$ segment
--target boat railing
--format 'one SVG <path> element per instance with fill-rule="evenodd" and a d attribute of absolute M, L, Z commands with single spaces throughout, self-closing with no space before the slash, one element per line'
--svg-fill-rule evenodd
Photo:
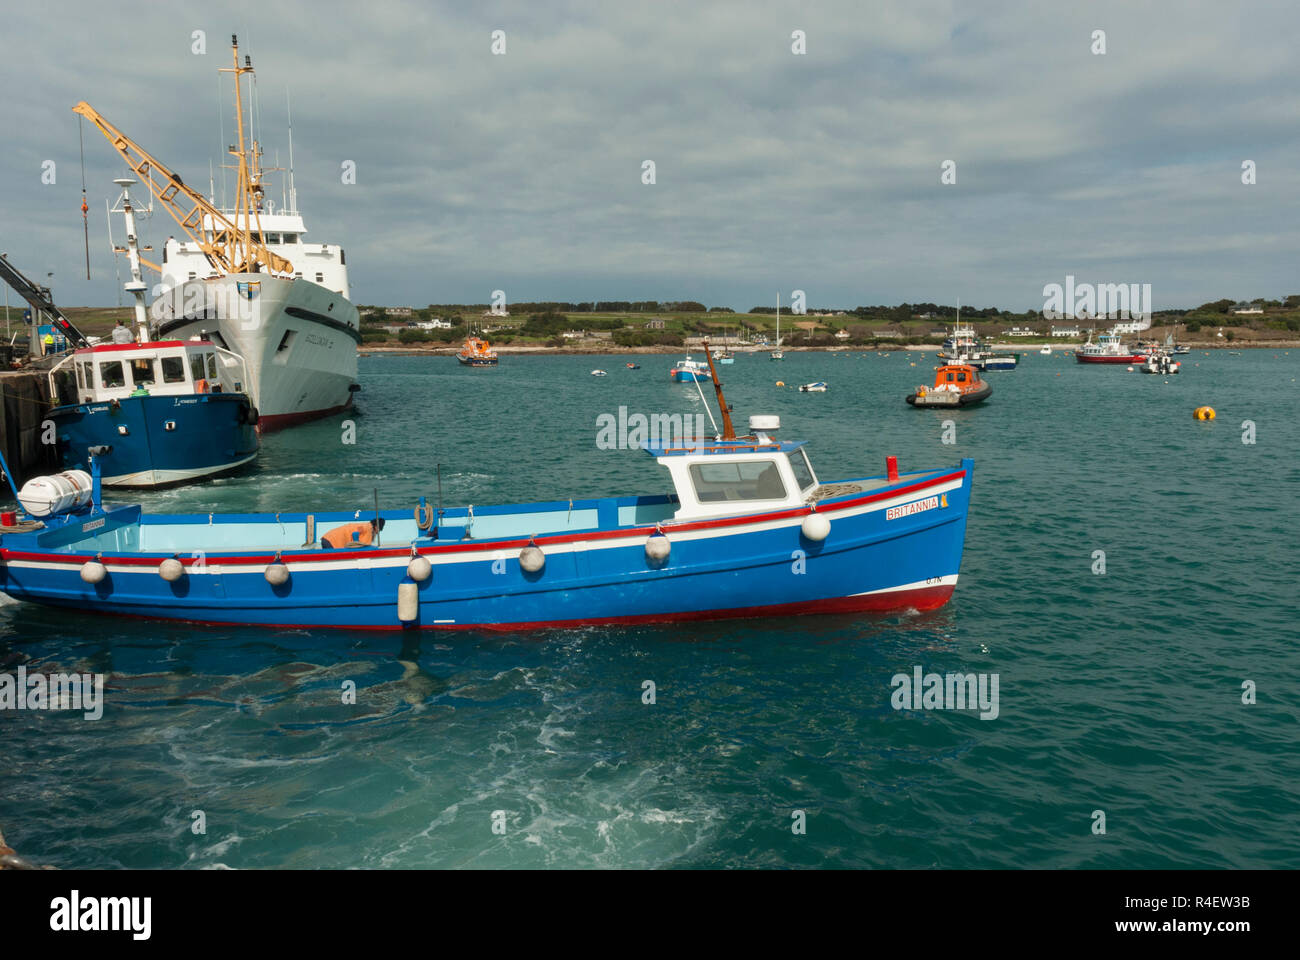
<path fill-rule="evenodd" d="M 63 359 L 50 368 L 47 374 L 50 397 L 58 402 L 60 396 L 55 374 L 75 359 L 75 353 L 69 352 Z"/>
<path fill-rule="evenodd" d="M 246 362 L 241 355 L 213 344 L 214 348 L 222 366 L 221 372 L 223 384 L 227 383 L 226 371 L 233 368 L 237 368 L 239 373 L 239 379 L 229 381 L 234 388 L 231 392 L 248 393 L 247 385 L 248 383 Z"/>

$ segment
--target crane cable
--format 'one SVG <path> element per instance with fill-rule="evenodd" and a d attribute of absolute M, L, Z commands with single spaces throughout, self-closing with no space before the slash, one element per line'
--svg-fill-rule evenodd
<path fill-rule="evenodd" d="M 88 208 L 86 196 L 85 170 L 84 163 L 84 118 L 79 116 L 79 135 L 81 166 L 81 188 L 82 192 L 81 209 L 83 220 L 83 233 L 85 245 L 86 279 L 91 280 L 89 258 L 88 233 Z"/>

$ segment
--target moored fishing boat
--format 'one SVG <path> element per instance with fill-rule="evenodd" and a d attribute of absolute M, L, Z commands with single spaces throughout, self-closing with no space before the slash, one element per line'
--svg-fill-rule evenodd
<path fill-rule="evenodd" d="M 1140 372 L 1148 374 L 1171 375 L 1179 373 L 1181 365 L 1178 361 L 1174 360 L 1172 355 L 1168 350 L 1156 349 L 1151 351 L 1145 359 L 1137 368 Z"/>
<path fill-rule="evenodd" d="M 1120 335 L 1114 331 L 1099 335 L 1094 343 L 1091 330 L 1088 339 L 1083 345 L 1079 347 L 1075 354 L 1077 362 L 1088 364 L 1128 364 L 1139 363 L 1145 359 L 1145 354 L 1129 349 L 1122 344 Z"/>
<path fill-rule="evenodd" d="M 89 469 L 88 448 L 105 447 L 98 459 L 104 486 L 154 487 L 178 484 L 235 470 L 255 459 L 258 453 L 257 411 L 242 391 L 246 375 L 241 358 L 206 341 L 169 341 L 142 343 L 103 344 L 75 351 L 50 370 L 51 393 L 58 396 L 55 384 L 62 373 L 74 374 L 77 402 L 56 406 L 45 415 L 53 424 L 61 462 L 66 469 Z"/>
<path fill-rule="evenodd" d="M 91 450 L 96 451 L 102 484 L 121 487 L 158 487 L 188 482 L 234 470 L 253 460 L 258 454 L 257 411 L 245 393 L 248 381 L 247 367 L 241 357 L 206 340 L 150 342 L 134 210 L 128 189 L 137 181 L 121 177 L 115 181 L 123 189 L 119 207 L 125 219 L 130 280 L 123 286 L 133 295 L 138 341 L 133 340 L 129 328 L 119 322 L 112 340 L 76 350 L 55 364 L 47 374 L 51 397 L 74 396 L 73 402 L 58 405 L 46 413 L 64 469 L 88 470 Z"/>
<path fill-rule="evenodd" d="M 672 443 L 645 442 L 642 448 L 669 474 L 671 493 L 501 506 L 377 511 L 358 504 L 334 511 L 239 515 L 148 515 L 137 505 L 105 505 L 96 492 L 70 491 L 40 517 L 0 530 L 0 589 L 16 599 L 96 612 L 213 623 L 301 627 L 499 629 L 869 611 L 933 610 L 949 600 L 959 575 L 974 462 L 901 474 L 890 457 L 886 474 L 823 483 L 815 474 L 803 442 L 776 440 L 777 417 L 751 417 L 749 435 L 737 437 L 714 374 L 723 425 L 714 438 Z"/>
<path fill-rule="evenodd" d="M 688 357 L 676 363 L 674 367 L 670 369 L 670 379 L 676 382 L 688 382 L 707 381 L 711 379 L 709 367 L 707 363 L 695 361 Z"/>
<path fill-rule="evenodd" d="M 919 386 L 914 393 L 905 398 L 907 403 L 917 407 L 952 408 L 980 403 L 992 395 L 992 386 L 980 378 L 977 370 L 969 364 L 948 364 L 936 368 L 936 374 L 933 387 Z"/>

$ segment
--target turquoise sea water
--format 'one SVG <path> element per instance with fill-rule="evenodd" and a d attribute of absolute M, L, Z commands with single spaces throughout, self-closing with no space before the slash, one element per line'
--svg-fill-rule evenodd
<path fill-rule="evenodd" d="M 932 376 L 933 354 L 742 356 L 722 374 L 737 415 L 780 413 L 785 437 L 805 439 L 822 480 L 882 472 L 887 453 L 905 470 L 975 458 L 974 496 L 960 581 L 948 606 L 928 616 L 799 618 L 505 635 L 425 632 L 405 647 L 397 635 L 192 627 L 61 613 L 6 600 L 0 608 L 0 670 L 105 672 L 108 687 L 103 718 L 0 711 L 0 829 L 25 856 L 62 867 L 1123 867 L 1300 867 L 1300 617 L 1296 535 L 1300 512 L 1300 350 L 1186 356 L 1182 375 L 1165 380 L 1031 353 L 1016 372 L 987 374 L 996 392 L 984 407 L 945 413 L 910 409 L 902 396 Z M 434 465 L 442 463 L 445 501 L 474 504 L 660 491 L 665 479 L 645 453 L 596 449 L 600 413 L 702 413 L 695 387 L 667 381 L 673 358 L 597 357 L 505 357 L 499 369 L 464 370 L 450 358 L 364 357 L 356 412 L 266 439 L 257 469 L 232 479 L 144 496 L 145 508 L 171 512 L 332 509 L 401 506 L 435 494 Z M 923 671 L 998 674 L 1000 714 L 891 708 L 891 677 Z M 826 379 L 826 395 L 774 387 Z M 1209 403 L 1219 411 L 1214 423 L 1193 421 L 1192 408 Z M 357 704 L 340 703 L 345 680 L 357 684 Z M 792 833 L 792 811 L 805 811 L 806 834 Z M 194 810 L 205 812 L 206 835 L 190 830 Z M 1242 682 L 1253 681 L 1258 702 L 1242 704 Z M 657 703 L 642 703 L 644 680 L 655 682 Z M 943 420 L 953 420 L 956 443 L 943 444 Z M 1255 423 L 1256 443 L 1242 443 L 1244 420 Z M 356 444 L 343 444 L 345 419 L 355 423 Z M 1093 834 L 1095 810 L 1105 811 L 1105 835 Z M 1105 551 L 1105 575 L 1093 574 L 1096 550 Z"/>

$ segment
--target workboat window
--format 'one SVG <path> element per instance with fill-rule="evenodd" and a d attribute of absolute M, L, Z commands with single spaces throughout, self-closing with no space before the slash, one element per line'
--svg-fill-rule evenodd
<path fill-rule="evenodd" d="M 769 500 L 782 499 L 787 495 L 775 460 L 749 460 L 741 461 L 694 464 L 690 470 L 697 498 L 702 503 L 747 500 Z"/>
<path fill-rule="evenodd" d="M 125 376 L 122 363 L 118 360 L 100 363 L 100 374 L 103 388 L 119 388 L 125 386 Z"/>
<path fill-rule="evenodd" d="M 810 464 L 802 448 L 792 453 L 788 458 L 798 486 L 801 491 L 807 490 L 811 486 L 816 486 L 816 479 L 812 472 Z"/>
<path fill-rule="evenodd" d="M 281 244 L 281 235 L 277 233 L 271 233 L 267 235 L 266 242 L 270 244 Z"/>
<path fill-rule="evenodd" d="M 186 379 L 183 357 L 175 356 L 161 357 L 162 374 L 164 383 L 183 383 Z"/>
<path fill-rule="evenodd" d="M 215 381 L 218 379 L 218 369 L 215 354 L 206 352 L 205 357 L 208 379 Z"/>
<path fill-rule="evenodd" d="M 93 362 L 85 361 L 80 364 L 82 372 L 82 385 L 87 389 L 93 389 Z"/>
<path fill-rule="evenodd" d="M 322 272 L 316 272 L 316 283 L 322 283 L 324 279 Z"/>
<path fill-rule="evenodd" d="M 152 385 L 156 383 L 156 376 L 152 359 L 148 358 L 138 358 L 130 361 L 133 383 L 137 386 Z"/>
<path fill-rule="evenodd" d="M 957 380 L 962 383 L 966 382 L 967 377 L 965 372 L 959 372 L 957 376 Z"/>
<path fill-rule="evenodd" d="M 292 244 L 297 242 L 297 235 L 292 233 L 286 233 L 283 237 L 283 242 L 286 244 Z"/>
<path fill-rule="evenodd" d="M 946 376 L 947 382 L 954 382 L 954 375 L 952 372 L 948 372 Z"/>
<path fill-rule="evenodd" d="M 190 361 L 191 375 L 194 382 L 205 379 L 204 361 L 202 354 L 190 354 Z"/>

